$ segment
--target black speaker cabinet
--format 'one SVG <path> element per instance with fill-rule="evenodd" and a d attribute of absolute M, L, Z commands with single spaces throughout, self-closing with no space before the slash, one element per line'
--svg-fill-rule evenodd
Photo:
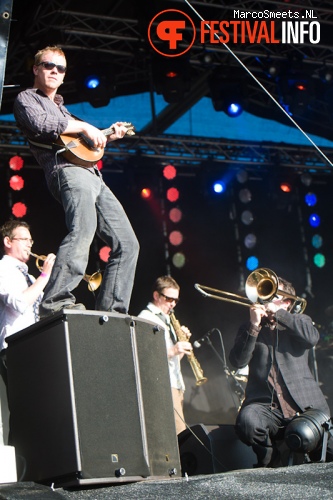
<path fill-rule="evenodd" d="M 23 472 L 19 479 L 63 486 L 80 484 L 129 482 L 151 477 L 168 477 L 180 475 L 180 465 L 164 336 L 164 332 L 148 321 L 120 314 L 94 311 L 65 310 L 32 326 L 8 338 L 7 358 L 9 398 L 11 413 L 11 429 L 19 465 Z"/>
<path fill-rule="evenodd" d="M 216 425 L 206 426 L 202 424 L 193 425 L 190 430 L 185 430 L 178 436 L 180 453 L 180 458 L 183 475 L 187 474 L 188 476 L 206 474 L 220 473 L 234 470 L 252 468 L 257 461 L 256 456 L 251 447 L 246 445 L 240 441 L 235 432 L 233 425 Z"/>

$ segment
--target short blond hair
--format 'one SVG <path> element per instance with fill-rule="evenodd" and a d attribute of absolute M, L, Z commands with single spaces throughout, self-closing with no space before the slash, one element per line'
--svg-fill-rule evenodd
<path fill-rule="evenodd" d="M 40 50 L 35 54 L 34 59 L 34 65 L 38 65 L 42 60 L 42 58 L 46 52 L 53 52 L 65 57 L 65 54 L 61 48 L 62 47 L 56 46 L 48 46 Z"/>

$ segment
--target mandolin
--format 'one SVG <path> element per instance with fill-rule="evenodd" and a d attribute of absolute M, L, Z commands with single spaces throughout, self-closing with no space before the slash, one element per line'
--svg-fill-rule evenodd
<path fill-rule="evenodd" d="M 89 137 L 82 133 L 77 134 L 64 134 L 60 135 L 56 143 L 65 150 L 60 152 L 67 160 L 74 164 L 77 164 L 81 166 L 90 167 L 103 157 L 104 153 L 104 148 L 96 148 Z M 125 135 L 131 136 L 135 135 L 135 127 L 130 123 L 126 121 L 123 125 L 128 129 Z M 112 126 L 101 131 L 106 137 L 115 131 Z"/>

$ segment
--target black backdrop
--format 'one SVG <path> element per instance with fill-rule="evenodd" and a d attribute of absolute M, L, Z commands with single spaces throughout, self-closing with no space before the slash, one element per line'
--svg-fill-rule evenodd
<path fill-rule="evenodd" d="M 268 172 L 251 173 L 246 184 L 239 184 L 235 171 L 217 167 L 211 175 L 203 175 L 199 171 L 187 176 L 183 166 L 175 181 L 162 181 L 162 168 L 157 165 L 151 172 L 130 170 L 126 163 L 120 172 L 105 171 L 104 179 L 121 201 L 131 221 L 141 246 L 130 311 L 135 317 L 151 297 L 151 286 L 156 277 L 169 271 L 181 286 L 181 300 L 176 310 L 177 319 L 191 329 L 194 340 L 200 338 L 209 330 L 216 327 L 221 333 L 221 337 L 216 333 L 211 337 L 214 347 L 222 354 L 221 338 L 227 356 L 240 323 L 247 319 L 249 310 L 245 307 L 203 297 L 193 286 L 197 283 L 244 295 L 242 283 L 249 273 L 244 264 L 245 258 L 253 252 L 259 257 L 259 267 L 267 267 L 293 282 L 299 296 L 305 292 L 310 275 L 312 282 L 311 294 L 305 294 L 308 301 L 307 312 L 320 327 L 321 339 L 317 352 L 319 376 L 324 382 L 324 391 L 331 400 L 329 379 L 332 373 L 330 365 L 331 319 L 325 312 L 333 302 L 331 290 L 332 268 L 332 237 L 331 224 L 333 207 L 331 202 L 332 180 L 330 175 L 314 176 L 312 185 L 308 188 L 301 183 L 299 173 L 287 174 L 293 189 L 288 195 L 279 191 L 279 182 L 286 179 L 286 171 L 273 176 Z M 22 200 L 29 206 L 25 219 L 30 225 L 35 242 L 33 251 L 38 254 L 55 253 L 66 231 L 62 208 L 47 191 L 43 173 L 39 168 L 25 167 L 20 173 L 25 179 L 25 189 L 16 193 L 10 192 L 7 181 L 12 173 L 8 166 L 8 159 L 3 157 L 0 170 L 1 200 L 1 224 L 11 216 L 10 207 L 12 202 Z M 185 358 L 183 365 L 187 385 L 186 398 L 187 416 L 191 423 L 201 420 L 207 423 L 230 423 L 238 406 L 239 400 L 235 386 L 226 375 L 220 361 L 212 349 L 206 344 L 195 352 L 203 369 L 210 381 L 199 389 L 195 387 L 193 374 Z M 183 211 L 183 220 L 174 226 L 167 220 L 168 209 L 173 205 L 165 203 L 167 232 L 174 228 L 182 231 L 185 239 L 179 248 L 167 247 L 171 255 L 178 250 L 185 254 L 187 264 L 179 270 L 166 260 L 166 240 L 163 230 L 161 204 L 166 188 L 176 184 L 181 195 L 176 205 Z M 318 203 L 314 210 L 321 215 L 322 225 L 313 231 L 306 220 L 311 210 L 302 202 L 306 191 L 316 192 Z M 310 238 L 316 232 L 322 235 L 324 243 L 322 250 L 326 257 L 326 266 L 320 270 L 311 263 L 314 252 Z M 77 301 L 84 302 L 88 309 L 94 309 L 94 295 L 88 291 L 86 282 L 82 282 L 76 291 Z M 103 244 L 96 239 L 92 246 L 87 273 L 91 274 L 104 265 L 98 259 L 98 250 Z M 219 175 L 229 179 L 226 192 L 218 197 L 209 191 L 210 181 Z M 249 232 L 255 233 L 258 241 L 256 249 L 249 251 L 244 247 L 243 238 Z M 250 227 L 241 222 L 241 212 L 247 208 L 253 212 L 254 220 Z M 242 205 L 238 196 L 239 190 L 247 187 L 251 192 L 251 202 Z M 142 200 L 140 190 L 145 184 L 153 189 L 153 200 Z M 30 265 L 32 273 L 38 273 L 32 258 Z M 304 259 L 308 254 L 309 262 Z"/>

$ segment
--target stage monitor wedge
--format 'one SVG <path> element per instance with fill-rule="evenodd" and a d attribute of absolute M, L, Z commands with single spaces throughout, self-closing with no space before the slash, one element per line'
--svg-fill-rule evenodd
<path fill-rule="evenodd" d="M 151 477 L 174 477 L 181 474 L 164 335 L 164 332 L 148 321 L 120 314 L 91 311 L 64 310 L 52 317 L 47 318 L 9 338 L 7 351 L 9 402 L 11 410 L 11 428 L 18 461 L 25 473 L 20 480 L 54 484 L 61 486 L 78 484 L 131 482 Z"/>

